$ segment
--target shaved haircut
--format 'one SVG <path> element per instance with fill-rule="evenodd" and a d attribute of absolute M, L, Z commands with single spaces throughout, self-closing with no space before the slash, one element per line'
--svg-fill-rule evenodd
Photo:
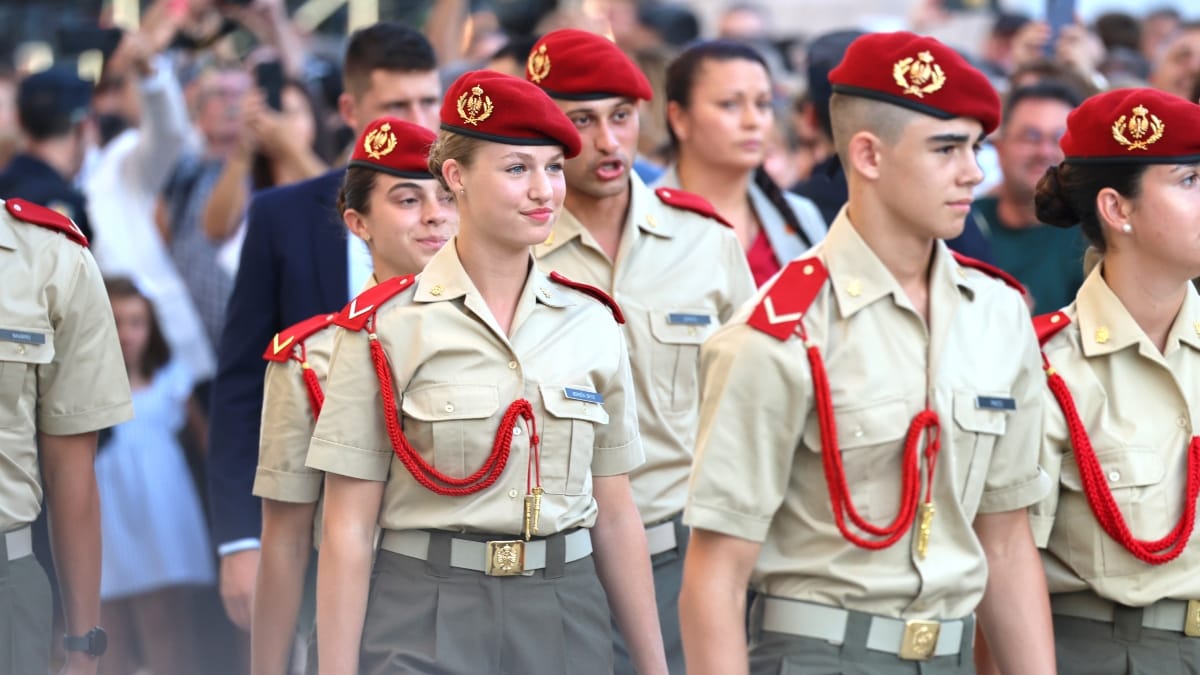
<path fill-rule="evenodd" d="M 896 105 L 867 98 L 834 92 L 830 100 L 830 115 L 835 149 L 845 171 L 849 173 L 849 166 L 847 162 L 849 141 L 857 133 L 864 131 L 870 132 L 888 144 L 893 144 L 899 139 L 908 123 L 922 114 Z"/>

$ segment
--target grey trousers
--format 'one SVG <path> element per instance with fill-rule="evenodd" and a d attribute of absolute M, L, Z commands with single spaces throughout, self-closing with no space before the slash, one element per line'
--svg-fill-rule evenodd
<path fill-rule="evenodd" d="M 935 657 L 925 661 L 904 660 L 895 655 L 867 649 L 866 644 L 871 617 L 863 613 L 851 611 L 848 619 L 845 639 L 843 645 L 835 645 L 822 640 L 760 630 L 761 606 L 758 602 L 751 611 L 750 670 L 751 675 L 974 675 L 973 650 L 970 637 L 974 632 L 973 621 L 964 630 L 963 646 L 958 654 Z"/>
<path fill-rule="evenodd" d="M 1058 671 L 1059 675 L 1200 675 L 1200 638 L 1187 637 L 1183 633 L 1145 628 L 1141 626 L 1142 611 L 1138 608 L 1116 606 L 1114 623 L 1057 615 L 1053 615 Z"/>
<path fill-rule="evenodd" d="M 690 529 L 682 524 L 682 513 L 674 518 L 677 549 L 653 555 L 651 559 L 659 621 L 668 664 L 671 675 L 682 675 L 686 673 L 678 609 L 678 600 L 682 582 L 683 564 L 688 544 Z M 614 620 L 612 627 L 614 643 L 615 675 L 637 675 L 623 638 Z"/>
<path fill-rule="evenodd" d="M 374 567 L 361 647 L 359 673 L 374 675 L 478 675 L 489 673 L 500 675 L 611 675 L 613 659 L 608 604 L 591 556 L 571 563 L 552 565 L 529 576 L 493 577 L 449 566 L 450 538 L 434 533 L 427 562 L 380 549 Z"/>
<path fill-rule="evenodd" d="M 43 569 L 32 554 L 14 561 L 9 561 L 4 536 L 0 534 L 0 673 L 43 675 L 48 672 L 52 645 L 52 607 L 53 599 L 48 579 Z"/>

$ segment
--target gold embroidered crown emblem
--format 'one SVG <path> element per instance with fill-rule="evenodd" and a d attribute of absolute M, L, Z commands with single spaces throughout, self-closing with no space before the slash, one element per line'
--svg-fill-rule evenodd
<path fill-rule="evenodd" d="M 480 86 L 476 85 L 459 97 L 457 101 L 457 111 L 464 122 L 476 126 L 491 115 L 494 107 L 491 98 L 485 95 L 484 91 Z"/>
<path fill-rule="evenodd" d="M 397 144 L 397 139 L 394 133 L 392 132 L 390 123 L 384 123 L 379 127 L 367 134 L 363 141 L 364 150 L 369 157 L 373 159 L 378 160 L 392 152 L 395 148 Z"/>
<path fill-rule="evenodd" d="M 527 62 L 527 69 L 531 81 L 535 83 L 539 83 L 550 74 L 551 64 L 546 45 L 542 44 L 529 55 Z"/>
<path fill-rule="evenodd" d="M 896 62 L 893 67 L 893 76 L 896 84 L 902 88 L 903 93 L 923 98 L 925 94 L 931 94 L 941 89 L 946 81 L 946 75 L 940 66 L 936 63 L 932 54 L 928 51 L 922 51 L 915 58 L 908 57 Z"/>
<path fill-rule="evenodd" d="M 1165 123 L 1155 115 L 1151 114 L 1145 106 L 1139 105 L 1132 110 L 1132 116 L 1121 115 L 1112 126 L 1112 137 L 1129 151 L 1138 150 L 1145 150 L 1161 138 L 1165 130 Z"/>

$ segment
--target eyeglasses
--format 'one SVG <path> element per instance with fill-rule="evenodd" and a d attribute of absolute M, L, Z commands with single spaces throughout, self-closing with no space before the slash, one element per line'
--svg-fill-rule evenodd
<path fill-rule="evenodd" d="M 1038 129 L 1029 128 L 1025 128 L 1010 134 L 1006 134 L 1006 137 L 1019 144 L 1029 146 L 1040 146 L 1044 144 L 1049 143 L 1056 147 L 1058 147 L 1060 141 L 1065 134 L 1065 129 L 1060 129 L 1048 134 Z"/>

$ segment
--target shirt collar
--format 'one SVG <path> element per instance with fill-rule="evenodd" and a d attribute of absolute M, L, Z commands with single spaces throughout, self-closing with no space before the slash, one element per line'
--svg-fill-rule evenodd
<path fill-rule="evenodd" d="M 452 300 L 465 297 L 468 305 L 474 308 L 487 306 L 480 293 L 463 267 L 457 252 L 457 236 L 450 239 L 429 261 L 417 280 L 414 301 L 428 303 Z M 575 303 L 567 296 L 560 292 L 560 288 L 534 263 L 531 256 L 529 271 L 518 306 L 538 303 L 557 308 L 570 306 Z"/>
<path fill-rule="evenodd" d="M 890 295 L 897 304 L 908 307 L 911 303 L 895 278 L 850 222 L 846 207 L 842 207 L 821 244 L 833 289 L 842 317 L 847 318 L 876 301 Z M 970 277 L 957 263 L 943 242 L 935 241 L 929 294 L 933 297 L 943 290 L 961 291 L 970 300 L 976 295 Z"/>
<path fill-rule="evenodd" d="M 1087 357 L 1111 354 L 1136 343 L 1144 354 L 1155 355 L 1157 350 L 1103 278 L 1101 264 L 1092 269 L 1078 292 L 1076 306 L 1083 351 Z M 1168 334 L 1166 352 L 1172 352 L 1176 344 L 1187 344 L 1200 351 L 1200 299 L 1194 286 L 1188 284 L 1184 301 Z"/>
<path fill-rule="evenodd" d="M 626 238 L 635 237 L 641 232 L 665 238 L 673 238 L 678 228 L 674 219 L 661 218 L 661 211 L 655 213 L 655 205 L 659 200 L 654 193 L 636 173 L 630 170 L 630 201 L 622 238 L 623 243 Z M 587 230 L 586 226 L 572 213 L 564 207 L 560 213 L 550 234 L 545 241 L 534 246 L 533 251 L 536 258 L 542 258 L 577 238 L 598 249 L 599 245 Z"/>
<path fill-rule="evenodd" d="M 12 216 L 7 213 L 7 210 L 0 214 L 0 247 L 6 248 L 12 250 L 17 249 L 17 240 L 12 221 Z M 4 209 L 3 204 L 3 200 L 0 200 L 0 210 Z"/>

